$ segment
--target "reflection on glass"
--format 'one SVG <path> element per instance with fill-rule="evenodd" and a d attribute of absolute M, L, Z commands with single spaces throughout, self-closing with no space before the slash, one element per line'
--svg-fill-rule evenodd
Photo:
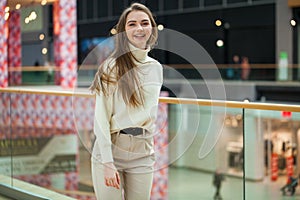
<path fill-rule="evenodd" d="M 212 199 L 217 193 L 217 188 L 214 179 L 215 172 L 219 172 L 223 174 L 224 180 L 222 181 L 219 193 L 224 199 L 243 199 L 243 130 L 242 126 L 241 109 L 227 109 L 215 107 L 184 105 L 170 105 L 169 112 L 169 158 L 174 158 L 175 153 L 178 157 L 170 164 L 169 171 L 169 199 Z M 200 158 L 198 153 L 203 149 L 203 145 L 210 149 L 208 154 L 204 157 Z M 230 188 L 236 188 L 236 192 L 232 193 Z M 177 138 L 179 138 L 173 147 L 172 143 Z"/>
<path fill-rule="evenodd" d="M 245 195 L 245 199 L 276 199 L 285 193 L 279 189 L 285 186 L 289 177 L 298 177 L 299 172 L 300 148 L 300 113 L 296 112 L 271 111 L 251 109 L 229 108 L 214 106 L 202 106 L 179 104 L 168 104 L 168 145 L 164 149 L 168 154 L 167 174 L 168 179 L 165 185 L 164 192 L 168 191 L 169 199 L 212 199 L 217 190 L 214 180 L 215 171 L 221 172 L 224 176 L 219 193 L 225 199 L 241 200 Z M 65 194 L 70 190 L 79 191 L 78 185 L 85 183 L 91 197 L 93 197 L 90 170 L 90 156 L 89 151 L 93 146 L 92 129 L 93 109 L 94 105 L 93 98 L 72 98 L 68 96 L 30 94 L 0 93 L 0 179 L 5 175 L 12 184 L 12 177 L 36 184 L 46 188 L 54 188 Z M 74 125 L 72 121 L 75 117 L 77 131 L 73 129 Z M 79 133 L 81 145 L 78 151 L 78 137 Z M 285 195 L 290 195 L 288 190 Z M 235 192 L 231 192 L 233 187 Z"/>
<path fill-rule="evenodd" d="M 11 164 L 12 160 L 11 156 L 12 152 L 11 135 L 11 109 L 10 94 L 8 93 L 0 93 L 0 177 L 1 177 L 6 180 L 9 185 L 11 183 L 10 178 L 12 175 L 12 166 Z"/>

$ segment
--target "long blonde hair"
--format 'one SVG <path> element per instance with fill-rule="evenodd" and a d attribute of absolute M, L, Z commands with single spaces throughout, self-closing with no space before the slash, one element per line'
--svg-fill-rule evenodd
<path fill-rule="evenodd" d="M 131 6 L 124 10 L 120 17 L 118 22 L 115 28 L 117 32 L 115 36 L 115 49 L 111 56 L 115 62 L 113 66 L 109 71 L 105 71 L 104 67 L 100 66 L 91 85 L 90 90 L 99 94 L 101 90 L 105 94 L 103 95 L 108 95 L 108 84 L 114 84 L 117 80 L 118 87 L 126 104 L 136 107 L 144 104 L 144 97 L 142 94 L 136 68 L 137 64 L 133 61 L 138 61 L 131 52 L 129 48 L 129 41 L 126 35 L 125 30 L 126 20 L 129 13 L 133 11 L 140 11 L 145 12 L 148 16 L 150 20 L 152 28 L 152 34 L 147 42 L 147 46 L 151 48 L 155 45 L 158 36 L 156 23 L 151 12 L 147 7 L 142 4 L 138 3 L 132 3 Z M 115 73 L 115 81 L 112 77 L 112 73 Z"/>

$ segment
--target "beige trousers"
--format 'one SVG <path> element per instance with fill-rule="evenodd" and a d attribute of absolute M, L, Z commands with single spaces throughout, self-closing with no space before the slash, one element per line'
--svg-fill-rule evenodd
<path fill-rule="evenodd" d="M 148 200 L 150 199 L 152 184 L 153 177 L 153 173 L 130 173 L 122 171 L 119 171 L 120 176 L 121 180 L 121 185 L 119 190 L 113 187 L 109 187 L 105 185 L 103 170 L 103 164 L 92 163 L 92 176 L 94 188 L 95 193 L 97 200 L 121 200 L 125 199 L 126 200 Z"/>
<path fill-rule="evenodd" d="M 116 133 L 111 135 L 112 143 L 113 144 L 112 149 L 114 159 L 114 163 L 119 172 L 121 180 L 121 185 L 120 189 L 109 187 L 105 185 L 104 174 L 104 166 L 100 162 L 92 161 L 92 176 L 94 189 L 97 199 L 98 200 L 149 200 L 151 193 L 153 177 L 154 156 L 153 145 L 153 138 L 149 136 L 149 138 L 141 136 L 142 137 Z"/>

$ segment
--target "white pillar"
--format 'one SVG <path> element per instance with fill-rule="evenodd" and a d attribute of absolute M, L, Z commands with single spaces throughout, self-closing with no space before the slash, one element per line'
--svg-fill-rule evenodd
<path fill-rule="evenodd" d="M 276 5 L 276 26 L 275 24 L 276 30 L 276 63 L 279 63 L 280 53 L 281 52 L 286 52 L 288 56 L 288 63 L 291 64 L 293 60 L 293 38 L 292 36 L 293 32 L 292 27 L 290 23 L 290 21 L 292 18 L 292 9 L 288 7 L 288 3 L 287 0 L 277 0 Z M 288 70 L 289 75 L 291 73 L 291 69 Z"/>
<path fill-rule="evenodd" d="M 263 155 L 264 150 L 263 129 L 261 123 L 261 119 L 257 119 L 257 115 L 258 117 L 260 115 L 254 113 L 260 111 L 252 110 L 245 110 L 245 139 L 244 137 L 245 145 L 245 153 L 244 157 L 245 161 L 245 177 L 254 180 L 259 180 L 263 179 L 265 170 L 264 167 L 264 153 Z"/>

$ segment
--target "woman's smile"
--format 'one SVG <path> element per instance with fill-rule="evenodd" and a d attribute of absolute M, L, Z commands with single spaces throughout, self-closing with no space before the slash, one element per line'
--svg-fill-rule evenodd
<path fill-rule="evenodd" d="M 145 13 L 141 11 L 133 11 L 128 14 L 126 22 L 125 31 L 130 43 L 137 47 L 138 48 L 144 49 L 147 47 L 147 43 L 152 33 L 152 26 L 148 15 Z"/>

